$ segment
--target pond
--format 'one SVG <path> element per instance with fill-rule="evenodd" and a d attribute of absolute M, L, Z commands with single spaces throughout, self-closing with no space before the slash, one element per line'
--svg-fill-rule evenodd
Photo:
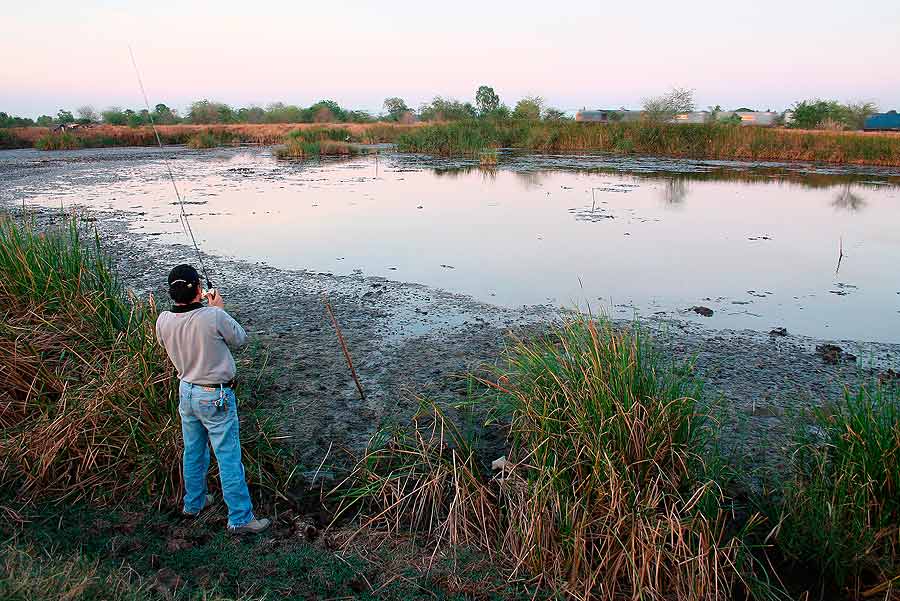
<path fill-rule="evenodd" d="M 476 162 L 382 152 L 342 161 L 281 162 L 266 147 L 207 151 L 167 150 L 199 243 L 208 252 L 289 268 L 341 274 L 355 273 L 426 284 L 502 305 L 586 306 L 620 317 L 691 319 L 714 328 L 787 329 L 792 333 L 824 338 L 898 342 L 900 328 L 900 173 L 887 170 L 618 157 L 605 155 L 555 156 L 502 152 L 497 168 L 481 169 Z M 15 201 L 55 207 L 79 204 L 98 210 L 128 212 L 133 229 L 163 243 L 187 243 L 161 153 L 142 148 L 48 153 L 9 151 L 0 155 L 0 180 Z M 710 317 L 692 311 L 695 306 L 713 310 Z"/>

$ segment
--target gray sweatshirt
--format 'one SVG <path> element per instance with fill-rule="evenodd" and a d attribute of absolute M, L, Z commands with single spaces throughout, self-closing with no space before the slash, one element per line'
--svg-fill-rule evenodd
<path fill-rule="evenodd" d="M 164 311 L 160 313 L 156 325 L 156 333 L 158 341 L 164 348 L 177 371 L 179 378 L 193 384 L 215 385 L 229 382 L 234 378 L 236 370 L 235 362 L 228 347 L 241 347 L 246 343 L 247 335 L 243 328 L 224 310 L 213 307 L 203 307 L 183 312 Z"/>

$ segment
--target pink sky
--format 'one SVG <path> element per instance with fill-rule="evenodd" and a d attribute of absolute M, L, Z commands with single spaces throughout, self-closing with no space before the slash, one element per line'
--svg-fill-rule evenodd
<path fill-rule="evenodd" d="M 135 50 L 151 100 L 180 108 L 197 98 L 217 99 L 234 105 L 263 104 L 277 100 L 304 105 L 329 97 L 343 105 L 378 112 L 385 97 L 398 95 L 414 106 L 436 95 L 471 100 L 478 85 L 492 85 L 508 105 L 527 94 L 541 95 L 552 105 L 572 112 L 583 107 L 638 107 L 641 98 L 677 86 L 694 88 L 698 107 L 712 106 L 784 109 L 796 100 L 815 97 L 876 101 L 883 109 L 900 108 L 900 4 L 894 0 L 865 0 L 854 3 L 812 2 L 679 5 L 654 1 L 631 4 L 460 1 L 439 6 L 335 1 L 317 6 L 293 2 L 122 2 L 87 0 L 77 4 L 45 1 L 22 3 L 5 13 L 0 52 L 0 110 L 30 116 L 83 105 L 139 107 L 142 102 L 128 55 L 129 43 Z"/>

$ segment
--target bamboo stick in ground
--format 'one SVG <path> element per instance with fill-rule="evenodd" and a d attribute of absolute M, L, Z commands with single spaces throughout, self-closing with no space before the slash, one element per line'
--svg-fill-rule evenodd
<path fill-rule="evenodd" d="M 356 373 L 349 351 L 345 342 L 339 325 L 334 315 L 331 305 L 325 296 L 323 296 L 323 302 L 327 313 L 334 327 L 345 358 L 352 376 L 354 380 L 361 399 L 365 401 L 365 395 L 359 379 Z"/>

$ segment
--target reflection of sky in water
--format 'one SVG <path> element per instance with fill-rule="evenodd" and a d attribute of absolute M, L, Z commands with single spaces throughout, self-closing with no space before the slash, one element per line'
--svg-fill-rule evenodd
<path fill-rule="evenodd" d="M 499 169 L 446 168 L 462 164 L 391 155 L 381 157 L 377 179 L 373 158 L 321 163 L 277 163 L 263 149 L 233 154 L 182 154 L 172 164 L 188 202 L 195 232 L 205 250 L 285 267 L 346 274 L 360 269 L 364 274 L 429 284 L 503 304 L 584 304 L 611 307 L 615 315 L 672 314 L 698 304 L 715 309 L 712 319 L 688 316 L 711 326 L 760 329 L 785 325 L 791 332 L 823 337 L 900 341 L 900 191 L 895 180 L 751 169 L 697 169 L 697 163 L 630 160 L 631 174 L 613 170 L 570 170 L 589 161 L 563 157 L 508 156 Z M 173 196 L 160 162 L 138 165 L 115 161 L 94 166 L 116 171 L 112 183 L 57 182 L 61 189 L 40 198 L 51 206 L 78 200 L 95 207 L 136 210 L 146 213 L 135 229 L 159 235 L 161 241 L 185 242 Z M 839 274 L 834 271 L 841 243 L 844 255 Z"/>

